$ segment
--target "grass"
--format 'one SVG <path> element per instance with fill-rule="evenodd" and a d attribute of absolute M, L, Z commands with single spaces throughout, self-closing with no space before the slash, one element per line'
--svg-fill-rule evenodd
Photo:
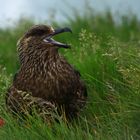
<path fill-rule="evenodd" d="M 134 15 L 130 19 L 126 16 L 120 17 L 121 23 L 117 25 L 114 21 L 112 16 L 109 11 L 104 15 L 94 15 L 94 12 L 91 10 L 87 17 L 87 10 L 83 16 L 76 15 L 72 18 L 68 18 L 68 23 L 63 23 L 59 24 L 52 22 L 55 28 L 56 27 L 70 26 L 73 31 L 73 35 L 67 34 L 55 37 L 58 40 L 62 40 L 72 44 L 72 50 L 59 50 L 68 60 L 72 64 L 81 72 L 82 77 L 85 81 L 88 89 L 88 101 L 86 107 L 81 113 L 81 117 L 66 125 L 62 120 L 59 124 L 55 123 L 50 126 L 48 126 L 41 121 L 38 117 L 34 116 L 29 119 L 26 124 L 20 124 L 7 113 L 5 105 L 5 95 L 8 88 L 12 82 L 12 77 L 19 67 L 17 54 L 16 51 L 16 43 L 25 30 L 34 23 L 32 21 L 24 19 L 19 22 L 15 28 L 5 29 L 0 29 L 0 117 L 4 118 L 5 122 L 4 126 L 0 128 L 0 139 L 7 140 L 13 140 L 17 139 L 22 140 L 37 139 L 48 139 L 52 140 L 57 139 L 65 139 L 69 140 L 73 139 L 80 140 L 84 139 L 91 140 L 93 139 L 98 140 L 135 140 L 140 139 L 140 72 L 140 23 Z"/>

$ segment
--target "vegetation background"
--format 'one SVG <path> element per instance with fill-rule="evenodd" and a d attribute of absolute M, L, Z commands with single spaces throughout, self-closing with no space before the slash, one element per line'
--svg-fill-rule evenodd
<path fill-rule="evenodd" d="M 38 117 L 34 116 L 25 123 L 16 120 L 6 111 L 5 102 L 5 94 L 12 81 L 12 77 L 19 67 L 18 56 L 16 50 L 16 42 L 27 29 L 34 24 L 34 20 L 28 19 L 22 19 L 17 23 L 15 27 L 3 29 L 0 29 L 0 117 L 4 119 L 5 125 L 0 127 L 0 140 L 27 140 L 32 139 L 37 140 L 42 139 L 52 140 L 56 139 L 59 140 L 65 139 L 70 140 L 74 139 L 79 140 L 93 140 L 91 139 L 100 140 L 136 140 L 140 139 L 140 22 L 135 15 L 127 16 L 121 16 L 117 24 L 109 11 L 103 14 L 95 14 L 93 9 L 87 8 L 82 16 L 78 15 L 74 9 L 73 18 L 67 17 L 67 22 L 58 23 L 54 21 L 50 23 L 54 28 L 68 26 L 73 30 L 73 34 L 64 34 L 56 37 L 57 40 L 69 43 L 71 44 L 72 48 L 71 50 L 60 50 L 60 53 L 66 57 L 70 63 L 76 67 L 81 73 L 82 77 L 85 81 L 88 88 L 88 101 L 86 107 L 81 113 L 80 118 L 73 120 L 73 122 L 66 124 L 61 120 L 59 125 L 57 122 L 50 126 L 48 126 L 41 121 Z M 45 24 L 47 24 L 46 20 Z"/>

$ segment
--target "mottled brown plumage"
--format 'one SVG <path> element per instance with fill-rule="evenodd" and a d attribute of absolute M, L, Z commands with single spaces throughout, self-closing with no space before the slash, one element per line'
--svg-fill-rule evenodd
<path fill-rule="evenodd" d="M 30 110 L 34 107 L 39 110 L 38 114 L 43 114 L 42 117 L 47 120 L 51 119 L 51 115 L 57 110 L 61 116 L 61 108 L 65 113 L 67 118 L 70 118 L 76 116 L 85 104 L 87 96 L 86 88 L 83 82 L 80 78 L 80 73 L 76 70 L 66 61 L 64 57 L 59 54 L 58 49 L 61 48 L 68 48 L 71 46 L 56 41 L 51 38 L 55 35 L 64 32 L 71 32 L 70 28 L 66 28 L 55 30 L 52 27 L 44 25 L 37 25 L 30 28 L 23 36 L 18 42 L 18 49 L 20 64 L 20 68 L 16 74 L 14 78 L 12 86 L 9 88 L 6 100 L 7 106 L 10 111 L 20 114 L 26 114 L 26 112 L 30 112 Z M 43 112 L 47 112 L 44 116 Z"/>

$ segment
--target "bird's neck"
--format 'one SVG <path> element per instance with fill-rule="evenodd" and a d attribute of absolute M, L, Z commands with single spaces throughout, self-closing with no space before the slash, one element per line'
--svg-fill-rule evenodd
<path fill-rule="evenodd" d="M 40 73 L 45 73 L 50 70 L 54 69 L 55 67 L 59 67 L 58 66 L 61 62 L 62 56 L 59 55 L 58 50 L 54 49 L 51 49 L 47 50 L 46 52 L 46 50 L 39 52 L 38 52 L 35 54 L 31 56 L 33 57 L 27 56 L 21 65 L 21 70 L 22 68 L 24 72 L 25 70 L 28 74 L 30 73 L 34 74 L 33 73 L 39 74 Z"/>

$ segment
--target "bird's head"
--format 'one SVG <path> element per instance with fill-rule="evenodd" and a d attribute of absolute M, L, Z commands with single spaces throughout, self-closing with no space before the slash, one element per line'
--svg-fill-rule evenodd
<path fill-rule="evenodd" d="M 18 42 L 17 44 L 18 48 L 19 54 L 27 54 L 27 52 L 33 52 L 37 50 L 41 50 L 42 48 L 42 50 L 63 48 L 69 48 L 71 47 L 67 44 L 61 43 L 57 41 L 54 40 L 53 37 L 54 36 L 61 33 L 68 32 L 72 32 L 70 28 L 66 27 L 65 28 L 57 29 L 56 30 L 51 27 L 52 26 L 42 25 L 35 25 L 33 26 L 26 32 L 25 33 Z"/>

